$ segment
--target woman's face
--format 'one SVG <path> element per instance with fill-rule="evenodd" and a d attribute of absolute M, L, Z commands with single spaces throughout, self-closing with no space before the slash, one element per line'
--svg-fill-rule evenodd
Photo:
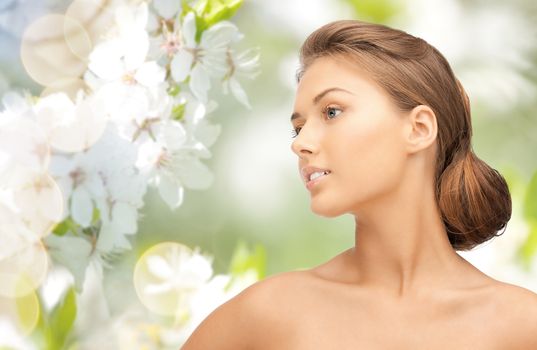
<path fill-rule="evenodd" d="M 364 205 L 394 191 L 403 174 L 406 157 L 404 142 L 405 119 L 386 93 L 356 66 L 344 60 L 327 57 L 322 57 L 315 60 L 304 73 L 297 87 L 294 110 L 291 120 L 292 126 L 298 133 L 291 146 L 292 150 L 299 158 L 298 162 L 299 172 L 308 167 L 313 167 L 328 170 L 330 173 L 307 185 L 311 196 L 311 210 L 321 216 L 332 217 L 347 213 L 357 214 Z M 306 186 L 307 181 L 301 172 L 301 177 Z"/>

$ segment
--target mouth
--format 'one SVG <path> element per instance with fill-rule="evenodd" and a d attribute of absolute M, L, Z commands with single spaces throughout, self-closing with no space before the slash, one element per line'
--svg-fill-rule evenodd
<path fill-rule="evenodd" d="M 323 176 L 330 174 L 330 171 L 326 170 L 324 171 L 320 171 L 312 173 L 307 181 L 312 181 Z"/>
<path fill-rule="evenodd" d="M 331 174 L 331 171 L 327 169 L 323 169 L 314 167 L 305 167 L 301 169 L 301 173 L 304 181 L 305 182 L 308 189 L 316 183 L 321 180 L 327 176 Z"/>

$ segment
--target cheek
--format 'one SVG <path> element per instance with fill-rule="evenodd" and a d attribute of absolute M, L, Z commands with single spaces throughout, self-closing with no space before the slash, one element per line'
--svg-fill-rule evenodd
<path fill-rule="evenodd" d="M 396 186 L 400 179 L 405 158 L 399 131 L 396 126 L 381 127 L 377 125 L 362 132 L 355 132 L 341 144 L 342 148 L 340 154 L 345 154 L 344 158 L 338 157 L 338 175 L 341 175 L 341 183 L 345 188 L 345 192 L 352 195 L 348 196 L 355 199 L 359 196 L 363 200 L 380 195 Z"/>

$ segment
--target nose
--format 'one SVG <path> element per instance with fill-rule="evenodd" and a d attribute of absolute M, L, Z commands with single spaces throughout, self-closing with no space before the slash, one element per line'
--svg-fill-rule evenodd
<path fill-rule="evenodd" d="M 318 145 L 319 139 L 318 135 L 304 125 L 298 134 L 295 138 L 291 145 L 291 149 L 300 159 L 310 154 L 314 154 L 318 152 L 319 147 Z"/>

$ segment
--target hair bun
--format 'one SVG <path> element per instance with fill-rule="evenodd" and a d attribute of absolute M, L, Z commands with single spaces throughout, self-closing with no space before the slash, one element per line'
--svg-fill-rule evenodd
<path fill-rule="evenodd" d="M 470 149 L 464 157 L 454 160 L 445 170 L 440 179 L 438 199 L 443 221 L 447 230 L 449 239 L 453 247 L 458 250 L 467 250 L 504 233 L 499 231 L 505 228 L 511 216 L 511 199 L 507 183 L 501 174 L 481 160 Z"/>

